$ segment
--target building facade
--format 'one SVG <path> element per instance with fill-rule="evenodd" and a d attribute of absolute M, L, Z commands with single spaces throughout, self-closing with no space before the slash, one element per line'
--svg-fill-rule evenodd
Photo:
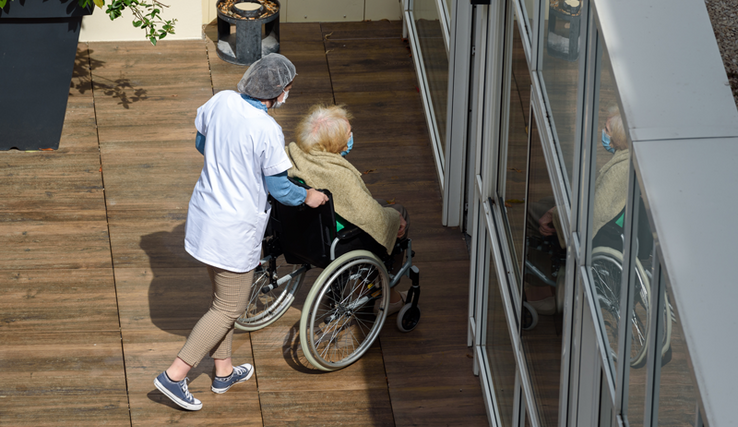
<path fill-rule="evenodd" d="M 483 386 L 491 426 L 674 426 L 735 425 L 730 398 L 738 382 L 730 355 L 738 342 L 732 333 L 732 301 L 738 300 L 732 263 L 736 233 L 730 226 L 735 197 L 733 164 L 738 158 L 738 117 L 704 3 L 653 0 L 404 0 L 404 27 L 412 49 L 444 200 L 443 224 L 460 227 L 470 241 L 469 345 L 474 347 L 475 369 Z"/>

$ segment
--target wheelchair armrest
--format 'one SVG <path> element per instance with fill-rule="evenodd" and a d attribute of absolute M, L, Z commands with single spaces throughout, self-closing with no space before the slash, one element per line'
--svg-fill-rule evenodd
<path fill-rule="evenodd" d="M 354 225 L 349 223 L 342 230 L 337 233 L 337 238 L 340 240 L 349 240 L 357 236 L 362 233 L 362 229 Z"/>

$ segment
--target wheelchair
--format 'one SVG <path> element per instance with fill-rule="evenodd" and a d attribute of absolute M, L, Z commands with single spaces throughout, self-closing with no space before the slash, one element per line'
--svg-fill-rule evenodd
<path fill-rule="evenodd" d="M 590 269 L 597 300 L 609 342 L 617 341 L 621 312 L 620 298 L 622 285 L 623 247 L 624 239 L 621 219 L 623 212 L 600 229 L 593 241 L 593 246 Z M 647 346 L 651 315 L 649 296 L 652 282 L 651 269 L 643 266 L 641 259 L 648 259 L 650 254 L 646 253 L 652 246 L 652 242 L 639 242 L 639 256 L 635 258 L 635 278 L 633 306 L 630 315 L 631 340 L 630 347 L 630 367 L 637 368 L 644 366 L 646 362 Z M 560 248 L 556 238 L 532 236 L 526 239 L 527 251 L 547 254 L 551 261 L 551 267 L 548 274 L 527 259 L 525 263 L 525 273 L 527 277 L 534 277 L 546 284 L 557 287 L 557 305 L 561 308 L 563 293 L 556 285 L 566 261 L 565 251 Z M 671 360 L 671 338 L 673 315 L 666 293 L 662 322 L 664 330 L 661 346 L 661 360 L 662 366 Z M 523 330 L 535 328 L 538 318 L 535 308 L 523 302 Z M 612 360 L 617 362 L 617 353 L 611 349 Z M 640 218 L 646 218 L 644 211 Z"/>
<path fill-rule="evenodd" d="M 390 289 L 398 284 L 404 275 L 412 281 L 405 304 L 398 313 L 397 326 L 400 331 L 409 332 L 416 327 L 420 319 L 419 296 L 419 269 L 412 264 L 413 252 L 411 239 L 406 239 L 396 243 L 393 253 L 387 256 L 385 249 L 359 228 L 344 221 L 342 229 L 338 230 L 331 193 L 322 189 L 330 201 L 315 209 L 304 205 L 293 207 L 283 205 L 270 197 L 271 215 L 262 244 L 263 257 L 255 270 L 250 299 L 246 311 L 235 323 L 236 328 L 247 331 L 257 331 L 277 321 L 292 304 L 308 270 L 314 267 L 323 269 L 311 288 L 304 303 L 299 325 L 300 343 L 307 360 L 318 369 L 328 371 L 342 369 L 357 361 L 371 346 L 378 336 L 386 320 Z M 406 259 L 394 275 L 390 273 L 395 253 Z"/>

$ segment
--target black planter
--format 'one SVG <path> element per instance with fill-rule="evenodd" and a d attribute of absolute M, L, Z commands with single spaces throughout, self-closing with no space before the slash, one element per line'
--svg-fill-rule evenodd
<path fill-rule="evenodd" d="M 80 7 L 77 0 L 11 0 L 0 11 L 0 151 L 15 148 L 22 150 L 57 149 L 61 137 L 82 17 L 91 14 L 93 10 Z"/>

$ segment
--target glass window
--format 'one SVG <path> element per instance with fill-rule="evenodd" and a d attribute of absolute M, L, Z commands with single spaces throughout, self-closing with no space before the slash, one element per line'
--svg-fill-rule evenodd
<path fill-rule="evenodd" d="M 511 71 L 507 77 L 510 87 L 508 115 L 506 154 L 501 155 L 500 182 L 504 183 L 504 187 L 500 192 L 501 196 L 500 205 L 505 207 L 503 213 L 506 217 L 506 225 L 511 249 L 516 265 L 516 272 L 522 271 L 523 244 L 525 213 L 525 199 L 527 172 L 528 134 L 528 120 L 530 112 L 530 102 L 531 80 L 521 39 L 517 29 L 513 28 L 512 33 L 513 37 L 512 46 L 512 63 L 507 69 Z"/>
<path fill-rule="evenodd" d="M 545 0 L 544 7 L 543 43 L 541 72 L 550 114 L 549 118 L 563 171 L 563 175 L 568 179 L 569 189 L 573 179 L 573 170 L 576 152 L 575 146 L 578 86 L 580 25 L 582 4 L 580 0 Z"/>
<path fill-rule="evenodd" d="M 418 40 L 423 62 L 422 66 L 426 76 L 432 109 L 434 114 L 440 140 L 439 142 L 441 151 L 445 151 L 448 73 L 449 64 L 436 0 L 413 0 L 413 12 Z"/>
<path fill-rule="evenodd" d="M 509 329 L 494 265 L 492 261 L 494 256 L 491 251 L 487 251 L 485 264 L 487 268 L 488 297 L 487 316 L 486 345 L 487 354 L 492 378 L 492 382 L 497 404 L 497 411 L 503 427 L 512 427 L 515 387 L 515 377 L 517 370 L 515 356 L 510 338 Z"/>
<path fill-rule="evenodd" d="M 630 355 L 626 369 L 628 369 L 628 401 L 623 410 L 623 415 L 628 421 L 630 427 L 642 426 L 645 408 L 647 372 L 646 365 L 647 348 L 646 341 L 649 330 L 650 319 L 649 298 L 650 289 L 654 288 L 652 277 L 653 253 L 653 238 L 643 199 L 639 197 L 638 204 L 638 209 L 634 214 L 634 223 L 637 227 L 632 244 L 632 250 L 635 260 L 635 268 L 630 283 L 631 311 L 628 332 L 628 348 L 626 352 Z"/>
<path fill-rule="evenodd" d="M 697 418 L 698 406 L 698 391 L 693 381 L 688 358 L 688 352 L 681 325 L 679 315 L 671 304 L 671 286 L 666 276 L 662 274 L 660 289 L 663 294 L 665 308 L 660 315 L 665 326 L 663 334 L 664 338 L 657 347 L 657 358 L 661 364 L 661 370 L 659 382 L 658 425 L 663 426 L 694 426 Z"/>
<path fill-rule="evenodd" d="M 595 145 L 593 151 L 596 174 L 594 181 L 594 196 L 589 202 L 592 225 L 589 248 L 591 256 L 591 281 L 600 309 L 601 323 L 605 330 L 610 349 L 611 367 L 613 367 L 618 344 L 617 327 L 619 318 L 621 295 L 623 236 L 630 164 L 629 145 L 617 105 L 615 85 L 611 73 L 609 57 L 601 42 L 602 51 L 599 63 L 598 96 L 597 115 L 591 143 Z"/>
<path fill-rule="evenodd" d="M 532 117 L 530 151 L 529 176 L 527 200 L 524 270 L 523 282 L 524 292 L 524 308 L 521 312 L 522 341 L 532 384 L 541 426 L 558 426 L 558 421 L 560 368 L 561 364 L 562 316 L 561 312 L 566 265 L 566 250 L 563 238 L 559 233 L 558 216 L 541 143 L 538 134 L 536 120 Z"/>

